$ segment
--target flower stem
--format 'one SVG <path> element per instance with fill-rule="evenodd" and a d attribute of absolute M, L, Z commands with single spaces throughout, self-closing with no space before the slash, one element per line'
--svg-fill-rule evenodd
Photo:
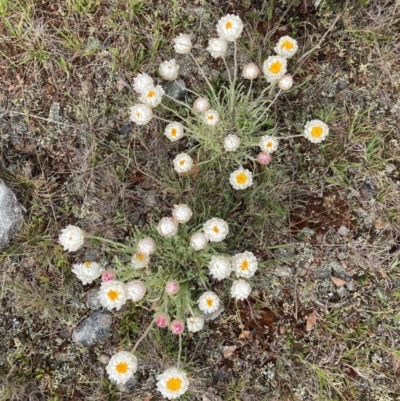
<path fill-rule="evenodd" d="M 190 110 L 191 110 L 190 106 L 187 104 L 172 97 L 168 95 L 164 94 L 164 96 L 171 100 L 172 100 L 176 103 L 181 105 L 189 109 Z"/>
<path fill-rule="evenodd" d="M 222 57 L 225 65 L 225 69 L 226 68 L 230 83 L 231 85 L 232 83 L 232 79 L 231 74 L 226 61 L 225 57 Z"/>
<path fill-rule="evenodd" d="M 182 345 L 182 336 L 183 335 L 179 334 L 179 351 L 178 356 L 177 367 L 180 368 L 181 362 Z"/>
<path fill-rule="evenodd" d="M 111 240 L 99 237 L 93 236 L 92 236 L 85 234 L 85 238 L 98 240 L 104 242 L 109 243 L 117 247 L 124 248 L 124 249 L 129 248 L 129 247 L 121 243 L 116 242 Z"/>
<path fill-rule="evenodd" d="M 201 73 L 210 89 L 214 96 L 214 99 L 218 99 L 217 98 L 214 88 L 209 81 L 205 74 L 203 70 L 200 66 L 195 58 L 192 53 L 189 53 L 196 65 L 198 69 Z"/>
<path fill-rule="evenodd" d="M 147 336 L 150 331 L 152 327 L 155 322 L 155 319 L 153 319 L 145 331 L 142 335 L 138 340 L 132 349 L 132 351 L 130 352 L 134 353 L 143 339 Z"/>

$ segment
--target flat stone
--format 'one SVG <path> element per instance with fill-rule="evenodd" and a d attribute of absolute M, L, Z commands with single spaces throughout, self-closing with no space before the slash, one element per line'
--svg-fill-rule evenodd
<path fill-rule="evenodd" d="M 341 264 L 339 262 L 335 261 L 331 261 L 330 264 L 330 266 L 334 273 L 334 277 L 335 276 L 343 280 L 347 279 L 346 278 L 346 274 L 345 270 Z"/>
<path fill-rule="evenodd" d="M 0 179 L 0 251 L 5 248 L 9 241 L 12 235 L 16 232 L 20 225 L 22 221 L 22 212 L 21 207 L 13 191 L 7 187 L 3 180 Z"/>
<path fill-rule="evenodd" d="M 349 235 L 350 231 L 346 226 L 342 225 L 338 230 L 338 234 L 341 236 L 346 237 Z"/>
<path fill-rule="evenodd" d="M 325 265 L 318 268 L 315 273 L 318 278 L 321 279 L 330 279 L 331 275 L 331 267 L 327 265 Z"/>
<path fill-rule="evenodd" d="M 76 329 L 72 336 L 72 340 L 74 343 L 82 345 L 88 347 L 99 343 L 105 340 L 111 333 L 112 316 L 110 313 L 102 311 L 96 311 L 82 322 Z"/>
<path fill-rule="evenodd" d="M 275 269 L 274 273 L 279 277 L 288 277 L 292 275 L 293 273 L 291 268 L 287 267 L 279 267 Z"/>
<path fill-rule="evenodd" d="M 356 289 L 356 285 L 354 281 L 352 280 L 346 283 L 347 290 L 351 292 L 354 292 Z"/>
<path fill-rule="evenodd" d="M 89 309 L 96 310 L 100 309 L 101 305 L 98 297 L 99 291 L 98 289 L 94 289 L 89 292 L 88 292 L 87 296 L 86 305 Z"/>
<path fill-rule="evenodd" d="M 185 99 L 187 94 L 186 86 L 184 81 L 180 79 L 173 81 L 166 85 L 165 89 L 166 95 L 173 98 L 174 99 L 181 101 Z"/>

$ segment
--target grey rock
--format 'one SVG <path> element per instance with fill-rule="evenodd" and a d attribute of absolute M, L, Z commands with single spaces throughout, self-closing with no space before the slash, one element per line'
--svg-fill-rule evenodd
<path fill-rule="evenodd" d="M 344 287 L 346 286 L 342 286 L 337 289 L 337 294 L 342 298 L 348 295 L 348 290 Z"/>
<path fill-rule="evenodd" d="M 88 292 L 87 296 L 86 305 L 89 309 L 96 310 L 100 309 L 101 305 L 98 297 L 99 293 L 99 291 L 98 289 L 94 289 L 89 292 Z"/>
<path fill-rule="evenodd" d="M 3 180 L 0 179 L 0 250 L 4 249 L 8 243 L 12 235 L 16 232 L 20 225 L 22 221 L 22 211 L 20 206 L 13 191 L 7 187 Z"/>
<path fill-rule="evenodd" d="M 350 231 L 346 226 L 342 225 L 338 230 L 338 234 L 341 236 L 345 237 L 349 235 Z"/>
<path fill-rule="evenodd" d="M 343 267 L 340 263 L 336 261 L 332 261 L 331 263 L 330 261 L 330 266 L 334 273 L 334 277 L 335 276 L 343 280 L 347 279 L 346 278 L 346 273 Z"/>
<path fill-rule="evenodd" d="M 127 135 L 131 132 L 132 128 L 130 124 L 126 124 L 122 126 L 118 129 L 118 133 L 121 135 Z"/>
<path fill-rule="evenodd" d="M 338 90 L 342 90 L 346 88 L 348 86 L 348 82 L 345 81 L 341 79 L 340 78 L 337 82 L 337 86 Z"/>
<path fill-rule="evenodd" d="M 351 292 L 354 292 L 356 289 L 356 285 L 354 281 L 352 280 L 346 283 L 347 290 Z"/>
<path fill-rule="evenodd" d="M 118 387 L 119 391 L 123 392 L 124 393 L 131 394 L 135 390 L 137 382 L 137 378 L 135 377 L 131 377 L 127 382 L 123 384 L 119 384 Z"/>
<path fill-rule="evenodd" d="M 274 273 L 279 277 L 288 277 L 292 275 L 293 273 L 291 268 L 287 267 L 279 267 L 275 269 Z"/>
<path fill-rule="evenodd" d="M 331 275 L 331 267 L 327 265 L 323 265 L 325 266 L 321 266 L 317 271 L 316 269 L 316 276 L 320 279 L 330 279 Z"/>
<path fill-rule="evenodd" d="M 105 340 L 111 333 L 112 316 L 110 313 L 102 311 L 96 311 L 82 322 L 76 329 L 72 336 L 72 341 L 77 344 L 85 346 L 91 346 L 99 343 Z"/>
<path fill-rule="evenodd" d="M 166 95 L 167 95 L 173 98 L 173 99 L 180 100 L 180 101 L 185 99 L 187 94 L 186 86 L 184 81 L 180 79 L 173 81 L 171 81 L 165 88 Z"/>

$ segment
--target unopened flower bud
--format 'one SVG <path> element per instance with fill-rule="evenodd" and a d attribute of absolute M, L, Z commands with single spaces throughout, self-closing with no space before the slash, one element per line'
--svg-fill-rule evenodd
<path fill-rule="evenodd" d="M 264 152 L 260 152 L 257 157 L 257 160 L 260 164 L 265 165 L 269 164 L 271 162 L 272 158 L 271 154 Z"/>
<path fill-rule="evenodd" d="M 171 280 L 166 283 L 165 288 L 166 292 L 170 295 L 174 295 L 178 293 L 179 289 L 179 285 L 178 281 L 174 280 Z"/>
<path fill-rule="evenodd" d="M 245 79 L 249 79 L 252 80 L 257 78 L 260 72 L 260 70 L 258 66 L 254 63 L 249 63 L 243 67 L 242 77 Z"/>
<path fill-rule="evenodd" d="M 293 85 L 293 77 L 290 75 L 286 75 L 279 81 L 278 85 L 280 89 L 285 91 L 291 89 Z"/>
<path fill-rule="evenodd" d="M 195 109 L 197 111 L 201 113 L 206 111 L 210 108 L 210 104 L 207 98 L 200 97 L 196 99 L 193 105 L 193 106 Z"/>
<path fill-rule="evenodd" d="M 185 325 L 183 321 L 176 319 L 171 322 L 170 327 L 171 332 L 175 334 L 181 334 L 184 330 Z"/>
<path fill-rule="evenodd" d="M 168 326 L 170 322 L 170 318 L 168 314 L 164 313 L 157 313 L 155 316 L 155 323 L 158 327 L 163 328 L 168 327 Z"/>
<path fill-rule="evenodd" d="M 111 270 L 107 270 L 102 273 L 102 282 L 108 282 L 114 280 L 115 280 L 116 276 L 115 272 Z"/>
<path fill-rule="evenodd" d="M 156 248 L 156 245 L 154 241 L 151 237 L 147 237 L 140 240 L 137 245 L 137 250 L 141 253 L 145 254 L 146 255 L 150 255 L 155 252 Z"/>

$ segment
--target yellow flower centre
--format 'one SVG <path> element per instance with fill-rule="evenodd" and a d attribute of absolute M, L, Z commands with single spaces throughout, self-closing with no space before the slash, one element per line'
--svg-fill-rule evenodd
<path fill-rule="evenodd" d="M 273 146 L 272 142 L 268 142 L 266 145 L 267 149 L 268 148 L 274 147 Z"/>
<path fill-rule="evenodd" d="M 73 237 L 71 236 L 67 238 L 69 239 L 67 240 L 72 241 Z"/>
<path fill-rule="evenodd" d="M 91 262 L 85 262 L 84 264 L 86 268 L 90 268 L 91 264 Z"/>
<path fill-rule="evenodd" d="M 156 96 L 156 92 L 154 90 L 150 90 L 147 94 L 147 98 L 152 98 Z"/>
<path fill-rule="evenodd" d="M 212 307 L 214 300 L 210 298 L 209 298 L 205 300 L 207 301 L 206 302 L 209 307 Z"/>
<path fill-rule="evenodd" d="M 323 128 L 320 126 L 313 126 L 311 130 L 311 136 L 315 138 L 320 138 L 323 133 Z"/>
<path fill-rule="evenodd" d="M 143 261 L 145 259 L 145 255 L 141 253 L 139 253 L 137 254 L 137 258 L 139 261 Z"/>
<path fill-rule="evenodd" d="M 294 46 L 293 42 L 292 42 L 288 40 L 287 40 L 283 42 L 282 41 L 281 47 L 282 49 L 291 50 L 295 47 Z"/>
<path fill-rule="evenodd" d="M 182 381 L 180 378 L 174 377 L 172 378 L 171 378 L 166 382 L 166 386 L 169 390 L 174 391 L 179 391 L 182 385 Z"/>
<path fill-rule="evenodd" d="M 232 29 L 233 25 L 233 23 L 231 21 L 227 21 L 225 24 L 225 29 Z"/>
<path fill-rule="evenodd" d="M 246 260 L 245 260 L 241 263 L 240 268 L 243 272 L 244 271 L 248 269 L 249 267 L 249 262 Z"/>
<path fill-rule="evenodd" d="M 114 301 L 118 300 L 120 292 L 116 290 L 111 290 L 113 289 L 109 290 L 107 294 L 108 298 L 112 301 Z"/>
<path fill-rule="evenodd" d="M 177 131 L 176 128 L 172 128 L 171 131 L 171 136 L 175 137 L 177 135 Z"/>
<path fill-rule="evenodd" d="M 218 234 L 220 230 L 217 226 L 214 226 L 212 229 L 214 233 Z"/>
<path fill-rule="evenodd" d="M 241 185 L 246 184 L 246 183 L 248 179 L 247 174 L 244 172 L 239 172 L 241 173 L 237 174 L 236 179 L 237 183 Z"/>
<path fill-rule="evenodd" d="M 182 166 L 187 162 L 183 159 L 179 161 L 179 165 Z"/>
<path fill-rule="evenodd" d="M 280 73 L 282 68 L 282 64 L 279 60 L 272 62 L 270 66 L 269 67 L 270 72 L 274 74 L 278 74 Z"/>
<path fill-rule="evenodd" d="M 210 114 L 212 115 L 207 116 L 208 121 L 209 120 L 213 120 L 214 119 L 214 115 Z"/>
<path fill-rule="evenodd" d="M 142 114 L 138 111 L 136 111 L 135 114 L 136 118 L 140 119 L 142 116 Z"/>
<path fill-rule="evenodd" d="M 128 363 L 126 362 L 119 362 L 115 367 L 116 371 L 121 374 L 123 374 L 127 372 L 129 367 Z"/>

